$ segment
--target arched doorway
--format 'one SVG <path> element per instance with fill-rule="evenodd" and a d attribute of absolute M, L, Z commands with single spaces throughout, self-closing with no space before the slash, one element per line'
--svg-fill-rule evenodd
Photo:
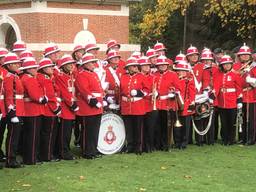
<path fill-rule="evenodd" d="M 12 49 L 12 46 L 14 42 L 20 39 L 21 39 L 20 31 L 18 26 L 14 20 L 10 17 L 5 15 L 1 15 L 3 16 L 0 16 L 0 47 L 5 47 L 8 49 Z"/>
<path fill-rule="evenodd" d="M 4 37 L 3 35 L 4 39 L 5 47 L 10 50 L 12 49 L 12 47 L 13 43 L 17 41 L 16 33 L 15 32 L 13 28 L 10 24 L 2 24 L 1 29 L 1 31 L 2 29 L 4 33 L 5 31 Z"/>

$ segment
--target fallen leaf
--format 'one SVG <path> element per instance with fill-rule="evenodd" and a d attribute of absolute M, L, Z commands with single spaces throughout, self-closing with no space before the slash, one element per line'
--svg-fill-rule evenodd
<path fill-rule="evenodd" d="M 140 188 L 139 191 L 146 191 L 146 188 Z"/>
<path fill-rule="evenodd" d="M 84 180 L 86 178 L 83 176 L 79 176 L 80 181 L 81 180 Z"/>
<path fill-rule="evenodd" d="M 31 187 L 31 185 L 29 184 L 22 184 L 23 187 Z"/>
<path fill-rule="evenodd" d="M 17 179 L 16 183 L 20 183 L 22 181 L 18 180 Z"/>
<path fill-rule="evenodd" d="M 191 179 L 193 177 L 189 175 L 184 175 L 184 178 L 189 179 Z"/>
<path fill-rule="evenodd" d="M 166 170 L 167 168 L 168 167 L 162 166 L 161 165 L 161 170 Z"/>

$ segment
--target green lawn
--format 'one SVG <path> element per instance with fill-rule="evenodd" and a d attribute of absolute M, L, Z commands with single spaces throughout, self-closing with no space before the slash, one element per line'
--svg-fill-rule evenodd
<path fill-rule="evenodd" d="M 256 185 L 256 146 L 222 146 L 218 145 L 201 147 L 193 146 L 189 146 L 187 150 L 182 151 L 174 150 L 170 152 L 155 152 L 151 154 L 145 154 L 138 156 L 131 154 L 120 154 L 109 156 L 105 156 L 101 159 L 91 160 L 80 159 L 75 161 L 63 161 L 55 163 L 45 163 L 41 165 L 33 166 L 27 166 L 21 169 L 6 169 L 0 170 L 0 192 L 13 191 L 20 191 L 69 192 L 73 191 L 86 192 L 121 192 L 125 191 L 129 192 L 138 191 L 167 191 L 196 192 L 203 191 L 207 192 L 211 191 L 216 192 L 229 192 L 255 191 Z"/>

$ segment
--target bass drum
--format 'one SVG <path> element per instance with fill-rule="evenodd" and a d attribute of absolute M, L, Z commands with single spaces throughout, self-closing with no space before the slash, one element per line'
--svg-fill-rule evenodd
<path fill-rule="evenodd" d="M 122 119 L 119 115 L 112 113 L 107 113 L 102 116 L 102 117 L 100 129 L 99 132 L 98 143 L 97 150 L 103 154 L 108 155 L 114 154 L 120 151 L 122 148 L 125 142 L 125 130 L 124 123 Z"/>

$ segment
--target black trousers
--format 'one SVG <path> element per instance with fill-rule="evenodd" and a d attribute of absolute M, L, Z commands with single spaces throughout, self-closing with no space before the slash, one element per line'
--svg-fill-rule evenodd
<path fill-rule="evenodd" d="M 243 103 L 243 110 L 242 108 L 243 113 L 243 117 L 242 134 L 242 139 L 244 144 L 246 144 L 250 145 L 255 144 L 256 126 L 256 103 Z"/>
<path fill-rule="evenodd" d="M 158 110 L 158 115 L 157 126 L 156 130 L 155 135 L 156 133 L 155 148 L 158 150 L 164 150 L 164 151 L 168 150 L 170 146 L 172 143 L 172 129 L 174 126 L 176 119 L 175 115 L 175 111 Z"/>
<path fill-rule="evenodd" d="M 123 118 L 125 126 L 126 132 L 127 147 L 127 151 L 130 152 L 141 153 L 142 151 L 144 141 L 143 140 L 143 120 L 144 116 L 142 115 L 124 115 Z"/>
<path fill-rule="evenodd" d="M 219 123 L 219 112 L 218 107 L 214 107 L 214 131 L 215 129 L 214 134 L 214 138 L 216 142 L 218 140 L 219 130 L 221 130 L 221 127 Z"/>
<path fill-rule="evenodd" d="M 81 133 L 82 127 L 81 129 L 82 124 L 82 122 L 81 124 L 82 120 L 81 117 L 77 116 L 76 116 L 74 128 L 75 143 L 76 144 L 81 144 Z"/>
<path fill-rule="evenodd" d="M 209 145 L 214 144 L 215 132 L 215 112 L 213 111 L 211 124 L 209 130 L 206 134 L 202 136 L 198 134 L 195 131 L 195 137 L 196 143 L 197 145 L 201 145 L 205 143 Z M 209 122 L 209 117 L 198 120 L 195 120 L 195 125 L 196 125 L 198 130 L 201 131 L 205 130 Z"/>
<path fill-rule="evenodd" d="M 61 119 L 61 124 L 59 130 L 58 136 L 59 136 L 58 144 L 59 150 L 58 149 L 61 158 L 64 158 L 65 154 L 71 153 L 70 152 L 70 144 L 72 132 L 73 120 Z"/>
<path fill-rule="evenodd" d="M 36 164 L 37 159 L 39 151 L 40 132 L 41 126 L 41 116 L 37 116 L 35 117 L 24 117 L 23 120 L 24 124 L 23 127 L 23 160 L 24 164 Z"/>
<path fill-rule="evenodd" d="M 235 125 L 237 110 L 235 109 L 227 109 L 219 108 L 219 110 L 221 121 L 222 129 L 223 143 L 224 145 L 233 144 L 234 144 L 235 140 L 236 133 L 236 129 Z"/>
<path fill-rule="evenodd" d="M 51 117 L 43 116 L 42 119 L 42 125 L 40 133 L 40 160 L 45 161 L 50 161 L 53 157 L 53 151 L 55 146 L 56 138 L 58 127 L 57 117 Z"/>
<path fill-rule="evenodd" d="M 191 124 L 191 116 L 179 116 L 179 119 L 182 125 L 181 127 L 174 127 L 173 130 L 173 135 L 174 139 L 175 147 L 180 148 L 186 148 L 187 145 L 189 141 L 189 132 Z"/>
<path fill-rule="evenodd" d="M 143 122 L 144 128 L 143 126 L 144 132 L 144 150 L 147 152 L 149 152 L 153 150 L 154 149 L 155 133 L 156 126 L 158 115 L 158 111 L 156 110 L 149 112 L 145 114 L 144 119 L 144 124 Z"/>
<path fill-rule="evenodd" d="M 97 148 L 98 142 L 99 129 L 100 127 L 102 114 L 98 114 L 98 115 L 87 116 L 83 116 L 82 119 L 82 155 L 85 156 L 95 156 L 98 152 Z"/>
<path fill-rule="evenodd" d="M 7 127 L 8 131 L 6 141 L 6 160 L 7 164 L 11 164 L 11 163 L 16 161 L 16 156 L 19 140 L 21 125 L 21 123 L 14 123 L 8 122 Z"/>
<path fill-rule="evenodd" d="M 7 118 L 5 117 L 1 119 L 0 124 L 0 159 L 3 158 L 4 154 L 3 150 L 2 152 L 2 147 L 4 136 L 5 131 L 7 126 Z"/>

